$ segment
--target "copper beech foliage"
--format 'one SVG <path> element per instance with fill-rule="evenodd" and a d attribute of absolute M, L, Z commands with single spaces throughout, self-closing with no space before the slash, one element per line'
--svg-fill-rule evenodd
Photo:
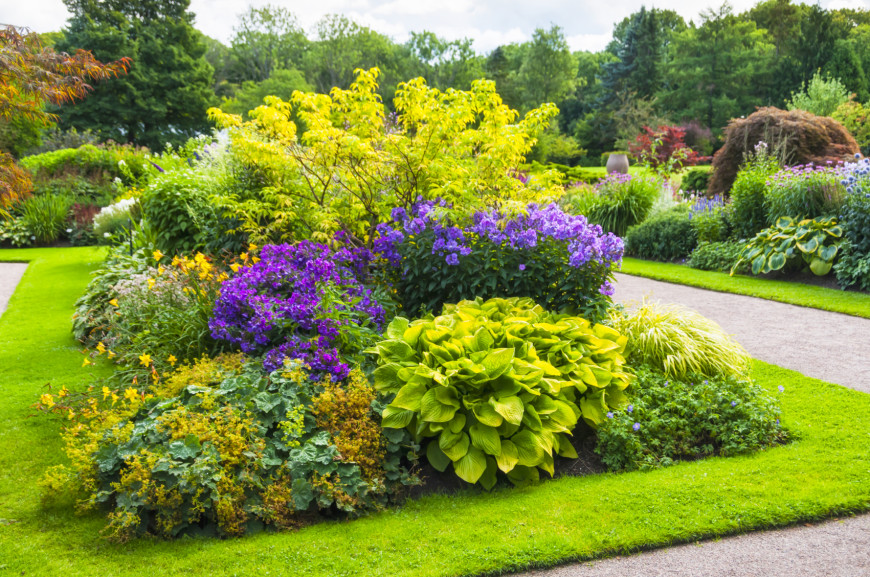
<path fill-rule="evenodd" d="M 45 103 L 60 105 L 85 97 L 91 88 L 87 80 L 101 80 L 126 74 L 131 62 L 127 57 L 107 65 L 96 60 L 90 52 L 80 49 L 73 55 L 55 51 L 49 47 L 44 47 L 37 34 L 11 26 L 0 27 L 0 119 L 8 120 L 19 115 L 46 124 L 55 119 L 55 115 L 43 109 Z M 0 152 L 0 210 L 27 196 L 33 187 L 26 172 L 19 168 L 8 154 Z"/>

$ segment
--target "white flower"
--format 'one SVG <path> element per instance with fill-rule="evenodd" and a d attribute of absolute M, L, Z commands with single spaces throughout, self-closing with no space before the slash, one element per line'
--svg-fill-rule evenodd
<path fill-rule="evenodd" d="M 67 228 L 66 231 L 68 233 L 72 233 L 73 231 L 73 229 L 71 228 Z"/>
<path fill-rule="evenodd" d="M 122 159 L 118 161 L 118 165 L 119 167 L 124 166 L 126 166 L 126 162 Z"/>
<path fill-rule="evenodd" d="M 106 238 L 108 238 L 112 235 L 108 232 L 104 232 L 103 235 Z"/>

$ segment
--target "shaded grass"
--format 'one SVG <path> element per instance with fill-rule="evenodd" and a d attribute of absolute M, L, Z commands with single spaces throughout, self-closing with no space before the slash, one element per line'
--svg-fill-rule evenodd
<path fill-rule="evenodd" d="M 632 258 L 624 258 L 621 273 L 717 291 L 756 297 L 812 308 L 866 318 L 870 318 L 870 294 L 844 291 L 793 282 L 761 279 L 742 275 L 729 276 L 726 272 L 704 271 L 682 265 L 650 261 Z"/>
<path fill-rule="evenodd" d="M 430 496 L 394 509 L 351 522 L 328 522 L 292 533 L 262 534 L 236 540 L 192 539 L 164 542 L 142 539 L 123 545 L 108 544 L 98 536 L 105 520 L 100 516 L 75 517 L 66 506 L 41 506 L 36 482 L 45 468 L 60 459 L 59 424 L 41 417 L 28 419 L 29 409 L 45 384 L 74 386 L 89 374 L 68 328 L 73 301 L 83 289 L 100 254 L 87 248 L 48 251 L 0 251 L 0 259 L 34 258 L 0 325 L 0 518 L 0 575 L 130 576 L 135 575 L 349 575 L 430 576 L 494 574 L 817 519 L 870 509 L 870 396 L 757 361 L 753 374 L 770 391 L 782 384 L 783 423 L 798 437 L 794 443 L 751 455 L 683 463 L 663 470 L 559 479 L 523 489 L 501 489 L 488 494 L 470 490 L 455 496 Z"/>

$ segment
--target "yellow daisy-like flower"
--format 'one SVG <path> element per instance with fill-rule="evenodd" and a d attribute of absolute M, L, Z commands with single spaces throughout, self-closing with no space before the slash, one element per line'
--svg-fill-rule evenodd
<path fill-rule="evenodd" d="M 124 398 L 130 402 L 134 402 L 140 400 L 140 395 L 137 389 L 131 388 L 127 388 L 124 393 Z"/>
<path fill-rule="evenodd" d="M 169 361 L 170 365 L 174 366 L 177 361 L 177 359 L 174 355 L 170 355 L 167 359 L 167 361 L 168 363 Z"/>
<path fill-rule="evenodd" d="M 53 407 L 55 405 L 53 397 L 51 394 L 46 393 L 41 395 L 40 399 L 40 403 L 45 406 L 49 408 Z"/>
<path fill-rule="evenodd" d="M 105 345 L 101 342 L 98 342 L 96 348 L 100 354 L 101 354 L 105 353 L 107 349 L 106 349 Z"/>
<path fill-rule="evenodd" d="M 143 354 L 138 357 L 142 366 L 149 366 L 151 363 L 151 358 L 150 354 Z"/>
<path fill-rule="evenodd" d="M 108 398 L 112 393 L 110 389 L 106 386 L 102 387 L 103 398 L 104 400 Z"/>
<path fill-rule="evenodd" d="M 85 367 L 92 364 L 92 362 L 88 359 L 90 358 L 85 357 L 82 364 L 82 367 Z"/>
<path fill-rule="evenodd" d="M 165 255 L 159 250 L 155 250 L 152 254 L 153 257 L 155 261 L 158 261 L 162 259 Z"/>
<path fill-rule="evenodd" d="M 117 298 L 116 298 L 109 300 L 109 304 L 115 307 L 117 307 L 119 306 Z"/>

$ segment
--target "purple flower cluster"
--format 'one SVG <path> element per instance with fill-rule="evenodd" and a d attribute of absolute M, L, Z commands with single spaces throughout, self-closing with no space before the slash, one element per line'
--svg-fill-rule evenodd
<path fill-rule="evenodd" d="M 694 214 L 709 212 L 713 212 L 724 207 L 726 203 L 724 197 L 721 195 L 717 194 L 712 197 L 699 196 L 690 204 L 690 219 Z"/>
<path fill-rule="evenodd" d="M 846 189 L 849 194 L 864 194 L 865 198 L 870 198 L 870 158 L 862 158 L 861 155 L 856 153 L 855 158 L 855 162 L 846 163 L 837 169 L 841 179 L 840 182 Z"/>
<path fill-rule="evenodd" d="M 401 256 L 398 251 L 398 246 L 405 238 L 419 235 L 430 230 L 434 236 L 431 253 L 443 256 L 448 265 L 459 265 L 459 255 L 466 256 L 472 251 L 466 244 L 467 238 L 462 229 L 449 223 L 443 223 L 435 208 L 447 208 L 446 202 L 442 199 L 438 201 L 424 201 L 419 198 L 409 214 L 403 208 L 394 208 L 392 214 L 393 224 L 382 224 L 377 227 L 379 235 L 374 244 L 375 252 L 380 254 L 394 266 L 398 266 L 401 261 Z"/>
<path fill-rule="evenodd" d="M 365 249 L 344 249 L 334 252 L 325 245 L 304 241 L 297 244 L 267 245 L 262 248 L 259 261 L 250 266 L 240 268 L 235 276 L 223 284 L 209 324 L 213 338 L 228 341 L 237 345 L 245 352 L 255 354 L 265 353 L 264 367 L 271 371 L 281 366 L 285 358 L 301 359 L 313 370 L 340 379 L 347 375 L 349 368 L 341 359 L 340 343 L 342 333 L 355 327 L 373 325 L 379 329 L 384 323 L 385 310 L 371 297 L 371 292 L 357 279 L 373 256 Z"/>

